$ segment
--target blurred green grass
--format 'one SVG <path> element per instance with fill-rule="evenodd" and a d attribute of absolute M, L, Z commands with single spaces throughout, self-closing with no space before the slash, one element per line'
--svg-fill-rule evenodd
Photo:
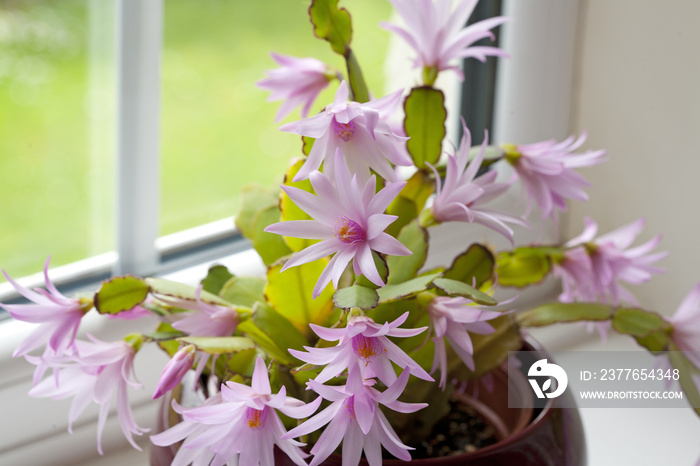
<path fill-rule="evenodd" d="M 97 32 L 103 43 L 97 48 L 90 41 L 89 17 L 96 17 L 87 0 L 0 0 L 0 249 L 0 266 L 15 276 L 37 272 L 49 254 L 55 266 L 112 249 L 113 157 L 113 83 L 111 79 L 111 49 L 109 28 Z M 342 58 L 332 53 L 328 44 L 315 38 L 307 18 L 307 0 L 268 0 L 259 3 L 246 0 L 166 0 L 161 83 L 161 201 L 160 232 L 166 234 L 232 215 L 237 211 L 239 188 L 252 181 L 270 185 L 278 182 L 290 158 L 299 155 L 300 141 L 294 136 L 277 131 L 274 117 L 279 103 L 265 103 L 267 94 L 253 84 L 275 65 L 268 52 L 315 57 L 343 70 Z M 354 17 L 354 46 L 374 94 L 383 95 L 383 68 L 389 34 L 376 25 L 390 16 L 390 3 L 382 0 L 341 0 Z M 314 104 L 317 111 L 333 98 L 334 85 Z M 98 78 L 99 95 L 87 94 Z M 100 62 L 90 67 L 88 56 Z M 286 121 L 300 118 L 296 111 Z"/>

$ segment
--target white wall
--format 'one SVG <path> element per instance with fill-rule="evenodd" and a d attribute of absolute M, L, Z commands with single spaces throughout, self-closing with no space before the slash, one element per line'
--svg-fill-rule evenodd
<path fill-rule="evenodd" d="M 681 299 L 700 278 L 700 213 L 698 207 L 700 196 L 700 26 L 700 0 L 585 0 L 580 2 L 572 113 L 572 133 L 588 129 L 588 148 L 607 148 L 609 161 L 605 164 L 585 170 L 584 174 L 594 185 L 589 191 L 590 203 L 573 202 L 569 215 L 564 218 L 563 233 L 569 237 L 580 233 L 583 215 L 590 215 L 599 223 L 601 232 L 606 232 L 642 216 L 647 218 L 647 226 L 640 238 L 645 240 L 662 231 L 664 235 L 660 248 L 670 251 L 671 255 L 660 263 L 669 271 L 664 275 L 655 277 L 647 286 L 631 288 L 644 307 L 668 314 L 674 312 Z"/>

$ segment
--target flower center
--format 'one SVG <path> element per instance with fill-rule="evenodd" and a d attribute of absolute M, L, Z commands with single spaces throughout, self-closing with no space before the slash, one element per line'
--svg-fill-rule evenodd
<path fill-rule="evenodd" d="M 517 165 L 522 155 L 519 151 L 516 145 L 512 144 L 503 144 L 500 146 L 504 153 L 505 159 L 513 166 Z"/>
<path fill-rule="evenodd" d="M 598 252 L 599 248 L 599 247 L 596 243 L 592 242 L 588 242 L 583 244 L 584 247 L 588 255 L 593 255 Z"/>
<path fill-rule="evenodd" d="M 354 396 L 350 396 L 352 397 L 347 398 L 345 402 L 345 407 L 348 411 L 352 419 L 356 419 L 356 415 L 354 409 Z"/>
<path fill-rule="evenodd" d="M 366 239 L 366 233 L 365 229 L 353 220 L 345 216 L 341 216 L 336 223 L 335 237 L 344 243 L 350 244 L 365 241 Z"/>
<path fill-rule="evenodd" d="M 345 142 L 348 142 L 353 137 L 355 130 L 355 123 L 351 120 L 347 123 L 338 123 L 334 116 L 332 123 L 332 127 L 336 135 Z"/>
<path fill-rule="evenodd" d="M 353 349 L 358 356 L 365 361 L 365 365 L 369 365 L 370 359 L 383 352 L 384 348 L 378 338 L 370 337 L 366 337 L 363 335 L 358 335 L 352 338 L 352 345 Z"/>
<path fill-rule="evenodd" d="M 264 425 L 266 414 L 265 407 L 262 411 L 257 409 L 248 407 L 245 413 L 245 418 L 249 428 L 252 430 L 257 430 L 261 429 Z"/>

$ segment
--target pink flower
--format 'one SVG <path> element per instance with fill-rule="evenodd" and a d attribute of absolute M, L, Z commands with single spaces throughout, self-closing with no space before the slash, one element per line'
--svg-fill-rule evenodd
<path fill-rule="evenodd" d="M 326 328 L 310 324 L 313 331 L 321 338 L 327 341 L 338 341 L 338 346 L 325 348 L 305 347 L 308 353 L 290 349 L 290 353 L 299 359 L 308 363 L 324 367 L 315 380 L 322 383 L 340 375 L 345 369 L 358 367 L 363 378 L 377 377 L 387 386 L 396 381 L 396 374 L 391 362 L 403 369 L 409 368 L 412 374 L 424 380 L 434 381 L 432 377 L 387 337 L 409 337 L 417 335 L 424 331 L 426 327 L 411 329 L 398 328 L 409 317 L 407 312 L 391 323 L 378 324 L 366 316 L 350 316 L 346 328 Z"/>
<path fill-rule="evenodd" d="M 358 176 L 361 183 L 370 178 L 370 169 L 374 170 L 385 179 L 396 182 L 397 177 L 391 164 L 408 166 L 412 163 L 405 150 L 405 138 L 394 134 L 385 120 L 400 101 L 402 91 L 398 91 L 386 97 L 361 104 L 356 102 L 348 102 L 348 86 L 343 80 L 336 93 L 334 103 L 329 105 L 322 113 L 307 119 L 283 125 L 280 130 L 316 139 L 305 163 L 294 177 L 294 181 L 304 180 L 324 162 L 324 171 L 333 173 L 334 154 L 340 150 L 350 171 Z"/>
<path fill-rule="evenodd" d="M 193 366 L 195 358 L 195 347 L 192 345 L 187 345 L 178 350 L 164 368 L 155 391 L 152 398 L 157 399 L 167 392 L 177 386 L 185 375 Z"/>
<path fill-rule="evenodd" d="M 527 224 L 521 219 L 479 206 L 501 195 L 509 188 L 510 183 L 499 183 L 495 182 L 498 172 L 490 171 L 478 177 L 477 176 L 482 163 L 487 142 L 486 136 L 480 150 L 473 160 L 469 162 L 469 152 L 471 144 L 471 138 L 469 130 L 463 125 L 464 131 L 459 149 L 455 155 L 448 155 L 445 180 L 443 185 L 436 170 L 431 166 L 436 178 L 437 186 L 435 199 L 431 208 L 432 217 L 438 222 L 458 221 L 482 224 L 500 233 L 513 242 L 513 230 L 505 223 L 510 223 L 524 226 Z"/>
<path fill-rule="evenodd" d="M 338 150 L 335 156 L 334 177 L 335 184 L 323 173 L 315 171 L 310 174 L 310 179 L 316 195 L 294 187 L 281 186 L 294 203 L 311 216 L 315 220 L 301 220 L 280 222 L 268 226 L 264 231 L 292 237 L 323 240 L 299 252 L 286 262 L 282 270 L 319 259 L 334 253 L 334 255 L 320 276 L 313 291 L 315 299 L 331 280 L 336 288 L 339 278 L 352 259 L 355 274 L 362 274 L 376 285 L 384 285 L 372 257 L 372 250 L 390 255 L 410 255 L 411 251 L 383 230 L 398 217 L 383 213 L 404 186 L 406 182 L 390 183 L 376 194 L 376 180 L 373 175 L 361 189 L 355 174 L 351 178 Z"/>
<path fill-rule="evenodd" d="M 359 464 L 363 449 L 370 466 L 377 466 L 382 464 L 381 446 L 383 445 L 392 455 L 405 461 L 411 461 L 409 450 L 414 449 L 405 445 L 401 442 L 378 405 L 381 404 L 397 412 L 410 413 L 417 411 L 428 405 L 423 403 L 404 403 L 396 400 L 404 390 L 409 377 L 409 370 L 404 370 L 399 378 L 382 393 L 373 388 L 374 380 L 362 380 L 359 370 L 355 369 L 350 371 L 346 386 L 325 386 L 313 380 L 309 381 L 310 387 L 324 398 L 331 402 L 330 406 L 301 425 L 289 431 L 284 437 L 290 438 L 301 436 L 315 431 L 328 424 L 311 451 L 314 457 L 309 466 L 320 465 L 338 446 L 343 441 L 342 455 L 344 465 L 350 466 Z"/>
<path fill-rule="evenodd" d="M 559 297 L 560 302 L 572 302 L 577 301 L 590 302 L 594 302 L 598 300 L 598 295 L 593 274 L 591 259 L 587 250 L 584 246 L 576 246 L 565 251 L 563 260 L 558 263 L 554 263 L 554 276 L 561 278 L 563 290 Z"/>
<path fill-rule="evenodd" d="M 58 368 L 54 377 L 46 378 L 28 392 L 30 396 L 57 399 L 73 398 L 69 413 L 69 432 L 72 432 L 72 424 L 90 403 L 94 402 L 100 406 L 97 431 L 98 451 L 102 455 L 101 437 L 108 415 L 112 399 L 116 393 L 117 414 L 123 434 L 134 448 L 142 450 L 134 441 L 133 434 L 141 435 L 149 429 L 140 428 L 135 422 L 128 401 L 127 387 L 140 388 L 140 384 L 133 379 L 133 361 L 140 344 L 139 336 L 127 341 L 107 343 L 90 336 L 91 342 L 75 341 L 75 352 L 70 355 L 52 357 L 48 363 Z M 27 356 L 29 362 L 36 363 L 42 358 Z"/>
<path fill-rule="evenodd" d="M 505 146 L 506 158 L 513 165 L 530 197 L 534 200 L 542 211 L 543 219 L 553 214 L 555 208 L 562 211 L 566 210 L 566 199 L 587 200 L 588 196 L 582 189 L 590 184 L 580 175 L 573 169 L 602 163 L 605 150 L 590 151 L 580 154 L 571 154 L 585 142 L 586 136 L 585 132 L 575 141 L 573 135 L 560 143 L 552 140 L 532 144 L 513 146 Z"/>
<path fill-rule="evenodd" d="M 684 299 L 670 320 L 673 327 L 671 338 L 679 350 L 683 351 L 685 355 L 688 359 L 696 368 L 700 368 L 700 283 L 698 283 Z"/>
<path fill-rule="evenodd" d="M 184 417 L 181 423 L 162 433 L 151 437 L 151 442 L 164 447 L 184 440 L 171 465 L 203 464 L 222 465 L 229 463 L 245 465 L 274 465 L 273 450 L 275 444 L 298 465 L 306 465 L 304 459 L 307 455 L 299 448 L 302 444 L 283 436 L 286 431 L 276 411 L 296 419 L 307 417 L 316 411 L 321 401 L 320 397 L 308 404 L 287 396 L 284 385 L 277 395 L 272 395 L 267 369 L 262 358 L 258 357 L 250 386 L 232 382 L 222 383 L 220 395 L 213 397 L 203 405 L 195 408 L 182 408 L 174 402 L 172 407 Z"/>
<path fill-rule="evenodd" d="M 175 329 L 196 337 L 219 337 L 232 336 L 239 322 L 239 316 L 237 310 L 233 307 L 207 303 L 201 299 L 202 285 L 200 285 L 195 292 L 196 302 L 185 299 L 166 297 L 157 298 L 170 305 L 189 310 L 194 311 L 172 324 Z M 211 357 L 213 366 L 217 357 L 212 358 L 208 352 L 196 351 L 195 362 L 197 368 L 194 382 L 195 385 Z"/>
<path fill-rule="evenodd" d="M 73 346 L 81 319 L 92 306 L 91 302 L 81 302 L 80 300 L 67 298 L 58 291 L 48 277 L 48 270 L 50 259 L 49 257 L 44 264 L 44 277 L 47 290 L 37 288 L 33 291 L 26 288 L 16 282 L 3 270 L 6 279 L 12 284 L 16 291 L 33 303 L 31 304 L 0 304 L 2 308 L 8 311 L 13 318 L 26 322 L 40 324 L 17 348 L 13 353 L 13 357 L 22 356 L 46 344 L 54 355 L 61 355 L 69 348 Z"/>
<path fill-rule="evenodd" d="M 670 338 L 673 346 L 667 350 L 676 351 L 682 351 L 682 356 L 697 369 L 700 369 L 700 283 L 698 283 L 685 297 L 673 316 L 668 320 L 672 326 Z M 658 357 L 653 367 L 654 370 L 673 371 L 674 367 L 668 353 Z M 700 375 L 695 371 L 691 371 L 689 375 L 697 390 L 700 391 Z M 678 382 L 667 378 L 664 382 L 665 389 L 669 390 Z"/>
<path fill-rule="evenodd" d="M 223 336 L 232 336 L 239 322 L 239 317 L 235 308 L 221 305 L 207 303 L 201 299 L 202 285 L 200 285 L 195 292 L 196 302 L 190 300 L 165 297 L 158 298 L 170 305 L 184 309 L 194 311 L 172 324 L 174 328 L 183 332 L 187 333 L 191 336 L 210 336 L 214 337 Z"/>
<path fill-rule="evenodd" d="M 445 389 L 447 373 L 447 355 L 445 341 L 446 338 L 452 348 L 470 370 L 474 371 L 474 361 L 472 357 L 474 350 L 469 332 L 480 334 L 491 334 L 495 329 L 485 321 L 493 319 L 503 314 L 499 312 L 483 310 L 473 305 L 468 299 L 461 297 L 435 297 L 429 304 L 427 308 L 434 335 L 432 339 L 435 344 L 434 358 L 431 373 L 439 367 L 441 372 L 440 387 Z"/>
<path fill-rule="evenodd" d="M 382 27 L 395 33 L 407 42 L 415 51 L 417 55 L 413 62 L 416 68 L 433 69 L 437 72 L 444 70 L 454 70 L 462 81 L 464 77 L 456 60 L 471 57 L 485 62 L 487 56 L 499 56 L 508 57 L 507 53 L 496 47 L 470 45 L 486 37 L 494 40 L 496 36 L 489 30 L 509 20 L 504 17 L 496 17 L 481 21 L 466 27 L 464 26 L 479 0 L 462 0 L 457 3 L 457 7 L 452 11 L 452 0 L 390 0 L 394 7 L 405 23 L 406 28 L 385 22 L 379 23 Z M 425 84 L 432 84 L 429 79 Z"/>
<path fill-rule="evenodd" d="M 653 273 L 661 273 L 665 271 L 651 264 L 667 256 L 668 252 L 651 253 L 661 239 L 660 234 L 638 247 L 629 248 L 644 226 L 644 219 L 640 219 L 609 233 L 596 238 L 597 224 L 589 218 L 585 218 L 586 225 L 582 234 L 566 243 L 564 247 L 573 248 L 566 251 L 564 261 L 554 267 L 556 272 L 562 279 L 564 284 L 564 292 L 559 298 L 561 302 L 584 301 L 592 302 L 597 301 L 617 306 L 621 301 L 637 305 L 637 301 L 631 293 L 621 286 L 620 282 L 640 284 L 649 280 Z"/>
<path fill-rule="evenodd" d="M 314 58 L 298 58 L 281 54 L 271 53 L 272 58 L 282 67 L 265 72 L 268 77 L 257 82 L 257 86 L 263 89 L 271 91 L 268 101 L 274 101 L 283 100 L 276 117 L 276 121 L 280 121 L 293 110 L 296 106 L 303 105 L 301 112 L 302 116 L 306 117 L 312 104 L 318 96 L 328 85 L 330 81 L 335 77 L 326 64 Z"/>

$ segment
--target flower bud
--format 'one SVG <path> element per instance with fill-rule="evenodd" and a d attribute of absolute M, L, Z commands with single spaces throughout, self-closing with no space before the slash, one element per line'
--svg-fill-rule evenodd
<path fill-rule="evenodd" d="M 178 385 L 186 373 L 192 368 L 194 361 L 195 349 L 194 345 L 187 345 L 176 352 L 172 359 L 167 363 L 162 372 L 160 379 L 153 396 L 153 399 L 157 399 L 165 393 Z"/>

